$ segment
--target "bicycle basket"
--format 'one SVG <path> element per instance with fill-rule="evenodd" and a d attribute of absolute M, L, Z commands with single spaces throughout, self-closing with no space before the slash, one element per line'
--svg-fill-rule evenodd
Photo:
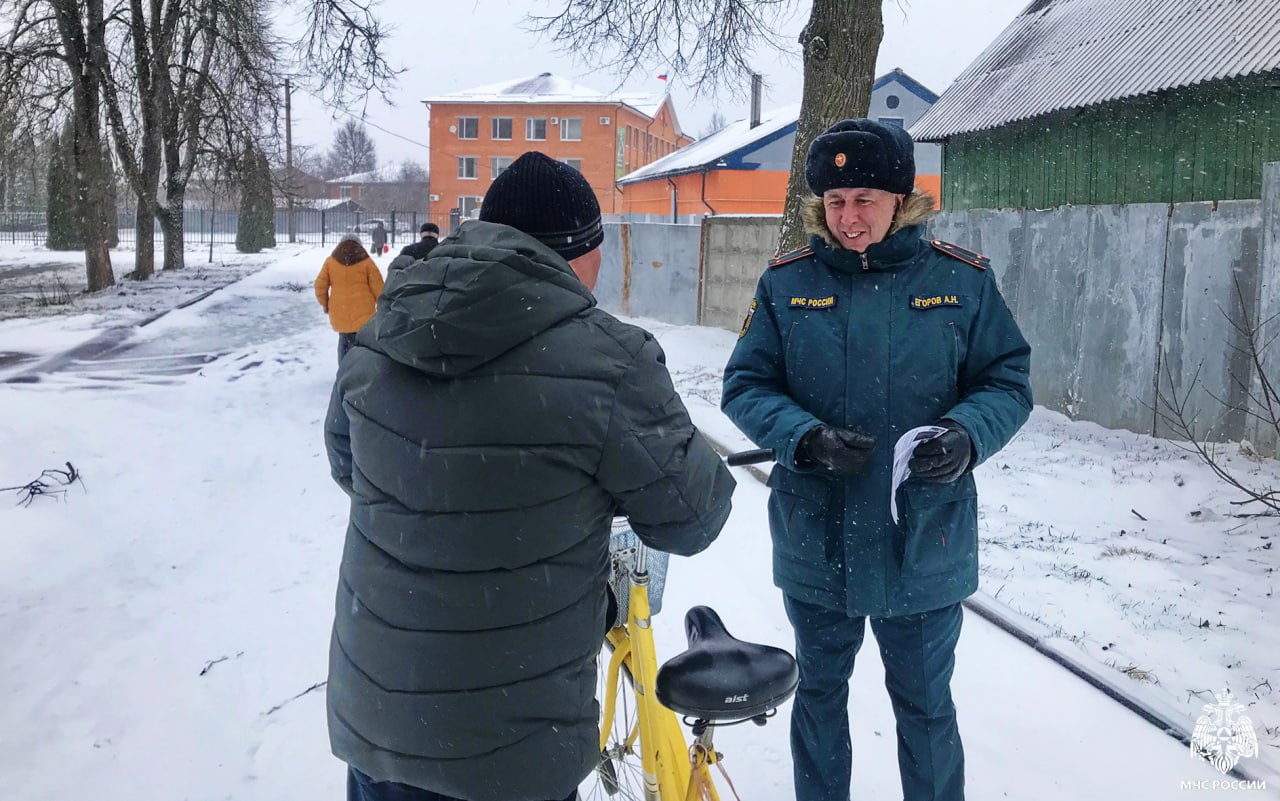
<path fill-rule="evenodd" d="M 639 539 L 626 520 L 620 517 L 614 520 L 611 531 L 609 549 L 610 562 L 609 569 L 609 584 L 618 604 L 618 610 L 615 626 L 627 620 L 630 590 L 630 575 L 635 563 Z M 649 548 L 647 552 L 646 565 L 649 576 L 648 594 L 651 614 L 657 614 L 661 609 L 669 558 L 669 554 Z"/>

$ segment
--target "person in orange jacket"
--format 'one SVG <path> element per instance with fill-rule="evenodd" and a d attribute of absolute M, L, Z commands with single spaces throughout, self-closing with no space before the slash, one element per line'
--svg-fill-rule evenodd
<path fill-rule="evenodd" d="M 339 334 L 338 349 L 339 363 L 355 341 L 356 333 L 375 313 L 377 299 L 383 288 L 383 276 L 357 237 L 343 237 L 327 259 L 314 282 L 316 298 L 329 317 L 332 328 Z"/>

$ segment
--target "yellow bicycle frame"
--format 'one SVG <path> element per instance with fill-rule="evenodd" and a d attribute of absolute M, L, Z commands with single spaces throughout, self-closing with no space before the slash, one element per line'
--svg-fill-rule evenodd
<path fill-rule="evenodd" d="M 647 584 L 633 583 L 630 589 L 627 626 L 613 629 L 606 635 L 613 648 L 608 671 L 600 738 L 602 752 L 607 746 L 615 715 L 620 668 L 625 664 L 632 677 L 637 710 L 637 730 L 628 733 L 626 747 L 631 749 L 639 738 L 646 801 L 720 801 L 707 766 L 717 758 L 713 750 L 696 749 L 692 758 L 676 713 L 659 704 L 653 692 L 657 671 L 656 654 L 651 626 Z M 705 794 L 699 795 L 700 786 Z"/>

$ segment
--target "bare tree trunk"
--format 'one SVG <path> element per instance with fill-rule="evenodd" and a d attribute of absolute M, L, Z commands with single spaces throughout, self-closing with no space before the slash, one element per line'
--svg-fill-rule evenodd
<path fill-rule="evenodd" d="M 803 95 L 779 240 L 779 252 L 786 252 L 802 246 L 806 240 L 801 219 L 802 200 L 810 195 L 804 176 L 808 148 L 813 139 L 842 119 L 864 117 L 869 107 L 876 60 L 883 35 L 881 0 L 814 0 L 810 19 L 798 39 L 803 48 L 804 80 Z"/>
<path fill-rule="evenodd" d="M 87 0 L 83 4 L 72 0 L 60 0 L 53 8 L 65 52 L 64 57 L 72 82 L 73 151 L 77 178 L 77 207 L 85 248 L 87 288 L 90 292 L 99 291 L 115 284 L 110 258 L 107 225 L 102 210 L 107 204 L 108 164 L 104 163 L 100 112 L 102 83 L 93 63 L 105 53 L 105 29 L 102 0 Z"/>
<path fill-rule="evenodd" d="M 149 199 L 138 197 L 135 222 L 136 242 L 136 252 L 135 269 L 129 277 L 136 280 L 145 280 L 150 278 L 154 273 L 156 203 L 154 197 Z"/>
<path fill-rule="evenodd" d="M 86 260 L 87 290 L 91 292 L 99 291 L 115 284 L 109 249 L 109 234 L 106 219 L 102 211 L 107 201 L 107 171 L 109 167 L 103 163 L 103 153 L 96 111 L 91 111 L 84 120 L 84 108 L 76 108 L 74 154 L 79 182 L 77 194 L 77 212 L 83 234 Z"/>
<path fill-rule="evenodd" d="M 161 167 L 162 163 L 159 124 L 161 96 L 156 90 L 156 72 L 169 69 L 173 32 L 182 9 L 179 0 L 153 0 L 144 8 L 143 0 L 130 0 L 129 29 L 132 46 L 135 89 L 140 131 L 132 135 L 123 115 L 124 105 L 110 65 L 105 59 L 97 65 L 102 75 L 105 105 L 115 140 L 117 156 L 136 198 L 138 211 L 136 223 L 137 243 L 135 268 L 130 277 L 137 280 L 146 280 L 154 274 L 154 224 Z"/>
<path fill-rule="evenodd" d="M 160 207 L 160 218 L 162 227 L 164 244 L 163 270 L 180 270 L 184 268 L 184 207 L 185 199 L 183 194 L 173 194 L 172 189 L 166 203 Z"/>

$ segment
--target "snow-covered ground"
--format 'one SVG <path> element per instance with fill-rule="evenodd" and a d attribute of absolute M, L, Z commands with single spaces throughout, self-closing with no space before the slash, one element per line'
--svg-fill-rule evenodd
<path fill-rule="evenodd" d="M 67 366 L 35 383 L 0 383 L 0 487 L 21 485 L 70 460 L 83 477 L 60 496 L 23 499 L 17 491 L 0 492 L 0 698 L 0 771 L 14 799 L 231 799 L 342 798 L 343 767 L 328 754 L 321 689 L 347 503 L 330 479 L 319 431 L 335 367 L 335 337 L 308 289 L 326 251 L 299 247 L 247 259 L 242 280 L 129 334 L 96 362 Z M 1276 520 L 1238 517 L 1233 496 L 1199 462 L 1168 442 L 1099 428 L 1039 409 L 1014 443 L 978 471 L 984 531 L 983 590 L 1104 671 L 1126 678 L 1133 689 L 1194 719 L 1224 686 L 1247 704 L 1263 753 L 1241 764 L 1280 765 L 1280 655 L 1274 583 Z M 1099 692 L 975 615 L 967 616 L 954 687 L 966 744 L 970 797 L 1051 801 L 1086 798 L 1162 800 L 1184 797 L 1181 782 L 1225 780 L 1203 760 Z M 682 647 L 680 610 L 701 602 L 717 607 L 734 635 L 787 647 L 791 639 L 778 592 L 770 583 L 764 488 L 741 470 L 733 517 L 721 538 L 704 555 L 673 561 L 656 633 L 661 653 Z M 103 305 L 78 299 L 72 314 L 0 321 L 0 351 L 36 354 L 22 363 L 0 363 L 0 382 L 103 330 L 148 316 L 130 297 L 163 306 L 199 294 L 182 280 Z M 639 321 L 656 332 L 697 424 L 727 446 L 746 444 L 717 409 L 720 370 L 735 339 L 730 332 Z M 855 798 L 866 801 L 899 799 L 892 719 L 875 650 L 868 647 L 853 680 Z M 718 739 L 743 800 L 787 798 L 791 785 L 785 708 L 769 726 L 726 729 Z M 1280 464 L 1233 455 L 1229 464 L 1260 485 L 1280 485 Z M 1230 790 L 1248 797 L 1276 797 L 1273 780 L 1267 790 Z"/>

